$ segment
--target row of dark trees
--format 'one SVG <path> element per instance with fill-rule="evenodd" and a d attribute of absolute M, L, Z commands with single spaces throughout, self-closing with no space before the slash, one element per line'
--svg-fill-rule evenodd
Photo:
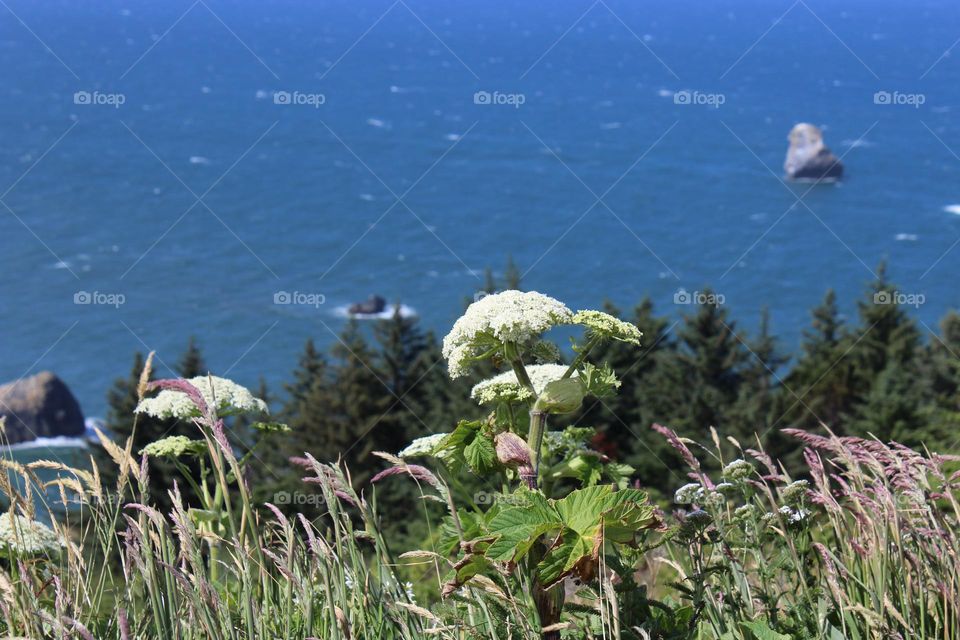
<path fill-rule="evenodd" d="M 709 428 L 755 446 L 757 437 L 770 452 L 788 462 L 796 457 L 797 445 L 780 432 L 785 427 L 820 429 L 823 423 L 839 434 L 869 436 L 942 451 L 957 448 L 950 435 L 960 417 L 960 315 L 951 311 L 942 320 L 939 335 L 928 334 L 897 304 L 875 304 L 875 294 L 896 290 L 880 270 L 880 278 L 869 286 L 854 319 L 844 320 L 831 291 L 814 311 L 799 352 L 792 359 L 782 352 L 769 330 L 766 312 L 753 335 L 741 330 L 725 306 L 701 305 L 680 320 L 659 316 L 648 299 L 626 313 L 608 304 L 608 311 L 636 323 L 645 335 L 640 350 L 617 343 L 608 344 L 596 358 L 611 362 L 623 382 L 618 397 L 588 402 L 572 422 L 599 429 L 595 447 L 634 466 L 639 485 L 666 494 L 685 480 L 666 470 L 681 468 L 671 449 L 649 426 L 658 421 L 699 442 L 709 441 Z M 302 492 L 301 473 L 288 459 L 309 452 L 320 461 L 342 460 L 351 471 L 355 486 L 362 487 L 384 464 L 372 451 L 395 452 L 420 435 L 451 430 L 458 419 L 481 417 L 481 410 L 468 399 L 470 382 L 448 380 L 436 335 L 419 327 L 416 320 L 398 316 L 372 325 L 349 322 L 338 340 L 323 352 L 309 339 L 290 380 L 274 399 L 261 383 L 260 394 L 267 397 L 274 414 L 291 426 L 292 433 L 258 436 L 239 422 L 230 425 L 240 447 L 254 447 L 253 484 L 261 500 L 278 502 L 277 494 Z M 134 451 L 163 435 L 196 435 L 192 424 L 140 419 L 134 433 L 132 413 L 143 357 L 137 354 L 130 377 L 119 380 L 109 393 L 108 429 L 121 440 L 134 434 Z M 401 482 L 388 483 L 377 498 L 386 518 L 408 519 L 413 498 Z M 150 466 L 153 499 L 165 503 L 173 468 L 161 462 Z M 192 339 L 176 370 L 187 378 L 207 372 L 201 353 Z M 509 269 L 504 283 L 488 280 L 487 289 L 519 286 L 515 269 Z"/>

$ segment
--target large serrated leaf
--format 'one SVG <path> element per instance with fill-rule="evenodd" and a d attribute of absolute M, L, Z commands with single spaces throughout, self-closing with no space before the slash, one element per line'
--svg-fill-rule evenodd
<path fill-rule="evenodd" d="M 548 588 L 573 571 L 576 566 L 586 559 L 593 558 L 594 550 L 592 546 L 592 540 L 568 529 L 565 533 L 560 544 L 549 551 L 537 567 L 541 582 Z"/>
<path fill-rule="evenodd" d="M 523 505 L 507 507 L 490 521 L 489 534 L 497 538 L 486 551 L 487 558 L 500 562 L 514 561 L 526 554 L 539 537 L 552 530 L 559 529 L 562 525 L 560 517 L 555 508 L 539 493 L 530 492 Z"/>
<path fill-rule="evenodd" d="M 463 454 L 466 461 L 472 470 L 479 474 L 483 474 L 493 470 L 497 464 L 496 450 L 492 441 L 483 434 L 477 434 L 475 438 L 464 448 Z"/>

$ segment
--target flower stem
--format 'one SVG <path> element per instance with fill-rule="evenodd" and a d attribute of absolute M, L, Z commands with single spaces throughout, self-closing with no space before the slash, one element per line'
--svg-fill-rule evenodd
<path fill-rule="evenodd" d="M 539 471 L 540 453 L 544 434 L 546 429 L 547 421 L 547 413 L 542 411 L 531 410 L 530 415 L 530 427 L 528 437 L 528 445 L 530 449 L 531 461 L 534 483 L 538 483 L 539 477 Z"/>
<path fill-rule="evenodd" d="M 595 336 L 590 338 L 582 350 L 577 355 L 563 375 L 561 379 L 568 379 L 573 373 L 577 371 L 579 367 L 585 360 L 591 350 L 601 342 L 603 338 L 599 336 Z"/>

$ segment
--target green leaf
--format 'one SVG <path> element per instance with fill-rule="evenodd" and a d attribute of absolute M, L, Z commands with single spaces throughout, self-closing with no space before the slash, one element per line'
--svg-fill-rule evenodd
<path fill-rule="evenodd" d="M 594 555 L 591 539 L 580 535 L 574 531 L 567 529 L 563 537 L 561 544 L 551 550 L 537 566 L 540 578 L 545 587 L 551 586 L 570 573 L 581 561 Z"/>
<path fill-rule="evenodd" d="M 466 461 L 472 470 L 479 474 L 487 473 L 496 468 L 497 464 L 497 459 L 495 447 L 492 441 L 485 434 L 478 434 L 473 439 L 464 449 L 463 454 Z"/>
<path fill-rule="evenodd" d="M 755 640 L 792 640 L 790 636 L 778 633 L 771 629 L 765 621 L 753 621 L 751 622 L 741 622 L 740 626 L 750 632 Z"/>
<path fill-rule="evenodd" d="M 524 556 L 538 539 L 549 531 L 559 529 L 562 523 L 556 510 L 543 495 L 535 492 L 527 492 L 524 504 L 507 507 L 491 520 L 489 527 L 489 534 L 497 537 L 487 550 L 487 557 L 495 561 L 515 561 Z"/>
<path fill-rule="evenodd" d="M 433 450 L 432 455 L 447 461 L 456 473 L 466 462 L 464 453 L 466 448 L 477 436 L 484 423 L 477 421 L 460 421 L 454 431 L 442 439 Z"/>
<path fill-rule="evenodd" d="M 621 385 L 609 363 L 605 363 L 602 367 L 598 367 L 588 362 L 584 364 L 583 368 L 579 374 L 579 379 L 584 388 L 585 394 L 601 399 L 615 395 L 617 390 Z"/>

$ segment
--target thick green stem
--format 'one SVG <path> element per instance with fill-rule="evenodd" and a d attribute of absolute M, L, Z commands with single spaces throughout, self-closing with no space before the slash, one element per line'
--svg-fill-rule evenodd
<path fill-rule="evenodd" d="M 539 469 L 540 455 L 544 433 L 545 433 L 547 421 L 547 412 L 532 410 L 530 413 L 530 425 L 528 437 L 528 445 L 530 449 L 531 461 L 531 465 L 533 472 L 534 483 L 539 483 Z"/>

